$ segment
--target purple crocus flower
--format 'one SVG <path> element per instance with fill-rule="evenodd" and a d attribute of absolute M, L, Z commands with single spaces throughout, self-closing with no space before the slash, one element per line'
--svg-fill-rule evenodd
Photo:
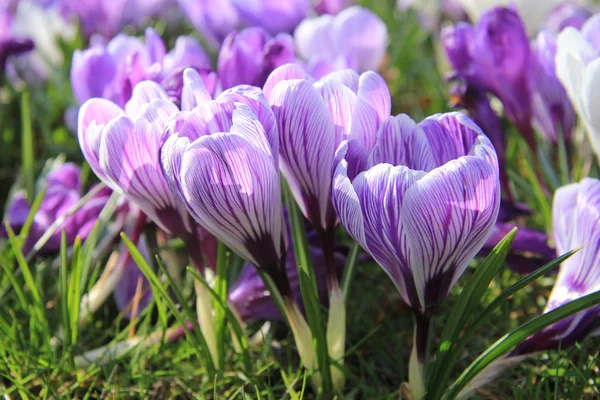
<path fill-rule="evenodd" d="M 456 75 L 465 81 L 493 94 L 502 101 L 506 115 L 522 133 L 532 149 L 535 149 L 535 141 L 531 124 L 531 96 L 528 81 L 528 74 L 531 55 L 529 42 L 525 28 L 517 12 L 511 8 L 493 8 L 484 14 L 475 26 L 465 23 L 460 23 L 442 30 L 442 43 Z"/>
<path fill-rule="evenodd" d="M 565 140 L 569 141 L 576 124 L 576 114 L 564 87 L 556 75 L 555 68 L 556 44 L 556 38 L 551 32 L 541 31 L 533 45 L 531 62 L 530 83 L 532 94 L 532 101 L 533 123 L 536 128 L 549 142 L 554 144 L 558 143 L 558 137 L 560 133 Z"/>
<path fill-rule="evenodd" d="M 240 25 L 239 16 L 232 0 L 177 0 L 180 6 L 189 20 L 208 42 L 211 47 L 218 48 L 227 35 Z"/>
<path fill-rule="evenodd" d="M 191 256 L 198 265 L 203 265 L 201 257 L 194 252 L 202 248 L 202 243 L 210 246 L 214 244 L 203 230 L 196 225 L 186 209 L 185 205 L 171 189 L 160 167 L 159 151 L 163 133 L 169 124 L 169 120 L 180 111 L 171 101 L 167 93 L 160 85 L 152 81 L 142 81 L 135 87 L 131 98 L 126 104 L 124 110 L 116 104 L 106 99 L 96 98 L 87 101 L 82 107 L 79 114 L 78 131 L 79 142 L 83 153 L 95 174 L 111 188 L 122 193 L 135 204 L 162 229 L 181 238 L 187 242 Z M 183 88 L 182 108 L 190 108 L 198 101 L 203 101 L 210 96 L 196 72 L 190 68 L 185 74 L 197 78 L 187 82 L 188 86 Z M 215 253 L 204 248 L 205 255 Z M 214 265 L 214 260 L 210 260 L 208 265 Z"/>
<path fill-rule="evenodd" d="M 34 48 L 34 44 L 31 39 L 17 36 L 13 34 L 11 27 L 12 24 L 13 12 L 6 7 L 0 6 L 0 76 L 3 75 L 7 61 L 10 56 L 24 53 L 30 51 Z"/>
<path fill-rule="evenodd" d="M 281 159 L 281 169 L 300 208 L 305 216 L 311 223 L 325 244 L 332 236 L 337 224 L 337 217 L 331 202 L 331 184 L 332 164 L 337 146 L 345 139 L 355 139 L 357 151 L 368 152 L 376 142 L 375 134 L 385 119 L 391 113 L 391 103 L 389 91 L 383 78 L 371 71 L 360 75 L 350 70 L 335 72 L 314 83 L 306 79 L 282 79 L 276 84 L 273 80 L 285 75 L 285 71 L 295 70 L 293 66 L 285 66 L 275 71 L 267 83 L 269 87 L 268 98 L 274 112 L 279 127 Z"/>
<path fill-rule="evenodd" d="M 277 67 L 295 61 L 293 39 L 288 33 L 281 33 L 274 37 L 261 27 L 251 27 L 238 32 L 233 30 L 226 38 L 220 51 L 218 59 L 218 73 L 224 90 L 240 84 L 245 84 L 262 87 L 270 73 Z"/>
<path fill-rule="evenodd" d="M 353 150 L 353 140 L 343 142 L 337 152 L 334 164 L 332 191 L 333 204 L 342 224 L 353 238 L 374 257 L 394 282 L 405 302 L 417 312 L 423 314 L 430 312 L 440 303 L 488 238 L 494 227 L 500 204 L 500 189 L 496 154 L 489 140 L 471 120 L 459 113 L 437 114 L 416 125 L 406 114 L 388 118 L 377 133 L 377 141 L 366 158 Z M 357 171 L 356 164 L 364 164 Z"/>
<path fill-rule="evenodd" d="M 45 195 L 38 210 L 34 216 L 33 223 L 22 249 L 25 254 L 29 253 L 37 242 L 45 233 L 55 221 L 65 216 L 70 210 L 82 197 L 82 186 L 79 167 L 71 163 L 65 163 L 52 169 L 45 178 L 46 190 Z M 104 207 L 111 193 L 109 189 L 103 189 L 94 196 L 83 206 L 65 220 L 40 250 L 40 254 L 51 254 L 59 252 L 62 233 L 64 229 L 66 236 L 67 244 L 72 245 L 78 235 L 84 241 L 91 231 L 101 211 Z M 24 225 L 31 210 L 31 204 L 20 191 L 12 200 L 8 207 L 5 218 L 14 232 L 18 233 Z M 4 224 L 0 229 L 0 236 L 6 237 L 6 230 Z"/>
<path fill-rule="evenodd" d="M 591 16 L 591 12 L 587 9 L 576 3 L 571 1 L 564 1 L 556 6 L 547 17 L 544 25 L 544 29 L 556 34 L 563 30 L 565 27 L 570 26 L 580 30 L 585 21 Z"/>
<path fill-rule="evenodd" d="M 261 26 L 268 32 L 273 35 L 283 32 L 291 33 L 296 27 L 308 14 L 311 9 L 311 4 L 310 0 L 230 0 L 236 8 L 241 21 L 245 26 Z"/>
<path fill-rule="evenodd" d="M 370 70 L 378 70 L 384 58 L 388 42 L 387 28 L 384 22 L 370 10 L 359 6 L 353 6 L 344 10 L 336 16 L 328 15 L 306 19 L 299 25 L 294 34 L 296 49 L 300 57 L 306 61 L 309 74 L 318 79 L 330 72 L 348 67 L 360 73 Z"/>
<path fill-rule="evenodd" d="M 175 47 L 167 53 L 164 43 L 158 34 L 153 29 L 147 28 L 144 43 L 137 38 L 123 35 L 119 35 L 105 45 L 97 44 L 84 51 L 74 51 L 71 72 L 71 80 L 75 96 L 81 105 L 90 98 L 99 97 L 110 100 L 122 106 L 131 98 L 132 90 L 138 82 L 145 80 L 152 80 L 158 82 L 169 82 L 175 74 L 181 74 L 184 68 L 193 67 L 203 71 L 210 68 L 210 59 L 202 47 L 193 38 L 182 36 L 177 39 Z M 209 79 L 210 73 L 202 74 Z"/>

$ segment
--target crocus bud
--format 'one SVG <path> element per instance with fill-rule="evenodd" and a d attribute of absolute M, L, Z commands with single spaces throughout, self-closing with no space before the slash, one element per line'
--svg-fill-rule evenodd
<path fill-rule="evenodd" d="M 39 208 L 35 215 L 27 238 L 22 249 L 25 254 L 29 253 L 37 242 L 57 219 L 63 218 L 82 197 L 82 187 L 79 167 L 71 163 L 66 163 L 53 168 L 45 178 L 46 191 Z M 84 205 L 66 219 L 39 251 L 43 254 L 52 254 L 58 252 L 60 248 L 62 231 L 65 230 L 67 244 L 72 245 L 78 235 L 84 241 L 91 231 L 101 211 L 104 207 L 111 193 L 109 189 L 103 189 L 94 196 Z M 17 193 L 10 203 L 5 218 L 13 230 L 18 233 L 24 225 L 31 210 L 30 203 L 25 197 L 23 193 Z M 6 237 L 6 231 L 3 225 L 0 229 L 0 236 Z"/>
<path fill-rule="evenodd" d="M 460 113 L 437 114 L 416 125 L 406 114 L 388 118 L 379 130 L 376 143 L 368 157 L 370 167 L 352 179 L 347 172 L 357 160 L 350 152 L 352 140 L 341 143 L 334 162 L 332 200 L 341 223 L 352 237 L 372 256 L 391 278 L 405 302 L 413 308 L 418 315 L 426 315 L 438 306 L 484 244 L 494 227 L 500 203 L 500 187 L 496 154 L 489 140 L 473 122 Z"/>
<path fill-rule="evenodd" d="M 540 32 L 533 45 L 531 62 L 530 83 L 532 94 L 532 101 L 533 123 L 536 128 L 550 143 L 558 144 L 559 133 L 565 141 L 569 141 L 576 124 L 576 115 L 572 105 L 563 85 L 556 76 L 555 71 L 556 39 L 554 35 L 548 32 Z"/>
<path fill-rule="evenodd" d="M 294 61 L 295 57 L 294 52 L 293 39 L 289 34 L 283 33 L 273 37 L 261 27 L 246 28 L 239 32 L 231 32 L 225 40 L 219 54 L 218 61 L 218 73 L 224 90 L 240 84 L 245 84 L 262 87 L 270 73 L 279 66 Z"/>
<path fill-rule="evenodd" d="M 536 148 L 531 125 L 531 98 L 528 83 L 528 75 L 530 59 L 530 44 L 520 17 L 515 10 L 508 8 L 495 8 L 482 15 L 480 22 L 473 26 L 463 23 L 442 30 L 442 42 L 453 68 L 457 75 L 469 83 L 477 86 L 499 98 L 503 104 L 505 114 L 523 134 L 532 148 Z"/>
<path fill-rule="evenodd" d="M 599 51 L 600 47 L 600 15 L 597 14 L 587 20 L 580 31 L 570 27 L 565 28 L 558 36 L 557 41 L 556 64 L 556 74 L 566 90 L 578 116 L 580 117 L 586 129 L 593 150 L 600 159 L 600 122 L 597 111 L 596 94 L 600 87 Z"/>
<path fill-rule="evenodd" d="M 295 46 L 300 57 L 306 61 L 309 74 L 316 78 L 320 78 L 327 73 L 344 68 L 349 68 L 361 73 L 370 70 L 378 70 L 384 58 L 388 42 L 387 28 L 384 22 L 370 10 L 359 6 L 351 6 L 335 16 L 329 15 L 306 19 L 299 25 L 294 34 Z"/>
<path fill-rule="evenodd" d="M 150 81 L 143 81 L 134 88 L 131 100 L 127 102 L 124 109 L 105 99 L 95 98 L 87 101 L 82 107 L 79 114 L 78 135 L 82 151 L 95 174 L 112 189 L 122 193 L 165 231 L 180 237 L 185 241 L 196 241 L 201 239 L 202 235 L 198 233 L 198 228 L 187 211 L 185 205 L 171 189 L 161 169 L 159 154 L 163 134 L 171 117 L 178 113 L 179 109 L 171 102 L 167 93 L 157 83 Z M 197 96 L 205 98 L 206 94 L 200 91 Z M 182 89 L 198 92 L 200 88 Z M 194 243 L 191 249 L 196 249 L 198 244 Z M 195 262 L 201 262 L 196 257 Z"/>
<path fill-rule="evenodd" d="M 571 301 L 600 290 L 600 265 L 598 261 L 600 256 L 600 180 L 585 177 L 580 183 L 566 185 L 555 192 L 553 203 L 553 232 L 558 254 L 563 254 L 584 245 L 581 249 L 561 264 L 554 287 L 550 295 L 544 312 L 548 312 Z M 600 306 L 594 306 L 558 322 L 533 335 L 516 347 L 509 356 L 516 356 L 551 349 L 566 348 L 586 338 L 597 326 L 597 322 L 600 317 Z"/>
<path fill-rule="evenodd" d="M 237 10 L 241 21 L 248 26 L 259 26 L 263 28 L 272 35 L 275 35 L 282 32 L 291 33 L 296 27 L 308 14 L 311 8 L 310 0 L 231 0 Z"/>
<path fill-rule="evenodd" d="M 570 26 L 576 29 L 580 29 L 586 20 L 591 16 L 591 12 L 587 9 L 576 3 L 571 1 L 563 1 L 553 9 L 547 17 L 544 25 L 544 29 L 556 34 L 557 34 L 568 26 Z"/>

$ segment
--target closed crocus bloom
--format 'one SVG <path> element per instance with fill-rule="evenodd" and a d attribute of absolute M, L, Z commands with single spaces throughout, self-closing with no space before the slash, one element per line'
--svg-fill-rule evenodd
<path fill-rule="evenodd" d="M 197 237 L 196 226 L 187 211 L 185 205 L 171 189 L 162 172 L 159 160 L 159 151 L 163 133 L 170 118 L 180 110 L 169 100 L 168 94 L 156 83 L 151 81 L 143 81 L 134 88 L 132 98 L 125 106 L 124 110 L 117 105 L 105 99 L 95 98 L 88 101 L 83 105 L 79 113 L 78 136 L 83 153 L 92 169 L 100 179 L 113 189 L 122 193 L 164 230 L 186 240 L 193 240 Z"/>
<path fill-rule="evenodd" d="M 227 89 L 240 84 L 245 84 L 262 87 L 270 73 L 277 67 L 295 61 L 293 39 L 289 34 L 283 33 L 273 37 L 261 27 L 251 27 L 238 32 L 234 31 L 228 35 L 221 48 L 218 59 L 218 72 L 223 88 Z"/>
<path fill-rule="evenodd" d="M 319 78 L 327 73 L 344 68 L 350 68 L 360 73 L 370 70 L 378 70 L 383 60 L 388 43 L 387 28 L 384 22 L 370 10 L 359 6 L 351 6 L 335 16 L 329 15 L 306 19 L 299 25 L 294 34 L 296 49 L 300 57 L 306 61 L 309 72 L 314 78 Z"/>
<path fill-rule="evenodd" d="M 16 35 L 11 30 L 13 15 L 12 11 L 7 8 L 0 7 L 0 75 L 3 74 L 8 57 L 30 51 L 34 48 L 34 44 L 32 40 L 28 38 Z"/>
<path fill-rule="evenodd" d="M 576 29 L 580 29 L 586 20 L 591 16 L 591 12 L 584 7 L 572 1 L 564 1 L 554 8 L 548 16 L 544 24 L 544 29 L 557 34 L 568 26 L 574 27 Z"/>
<path fill-rule="evenodd" d="M 530 59 L 530 44 L 520 17 L 514 9 L 506 8 L 495 8 L 483 14 L 480 21 L 474 26 L 464 23 L 445 28 L 442 32 L 442 43 L 456 74 L 467 82 L 490 92 L 500 99 L 503 104 L 505 114 L 517 127 L 525 137 L 532 148 L 536 148 L 531 125 L 531 98 L 528 82 L 528 75 Z"/>
<path fill-rule="evenodd" d="M 600 15 L 596 14 L 585 23 L 580 31 L 570 27 L 565 28 L 558 36 L 557 42 L 556 65 L 556 74 L 564 86 L 571 100 L 576 112 L 585 125 L 592 147 L 597 156 L 600 157 L 600 117 L 598 113 L 597 92 L 600 88 Z"/>
<path fill-rule="evenodd" d="M 543 30 L 538 36 L 533 45 L 530 76 L 530 85 L 532 93 L 532 101 L 533 123 L 537 130 L 550 142 L 554 144 L 558 143 L 559 134 L 568 142 L 576 125 L 576 115 L 570 100 L 562 84 L 555 74 L 556 37 L 551 33 Z"/>
<path fill-rule="evenodd" d="M 238 12 L 240 19 L 244 25 L 251 26 L 261 26 L 272 35 L 284 32 L 291 33 L 296 27 L 308 14 L 311 9 L 311 4 L 310 0 L 231 0 Z"/>
<path fill-rule="evenodd" d="M 80 103 L 94 97 L 101 97 L 112 101 L 123 107 L 131 97 L 132 89 L 138 82 L 145 80 L 160 82 L 167 80 L 174 74 L 182 72 L 184 68 L 189 67 L 205 70 L 210 67 L 210 61 L 205 51 L 194 39 L 182 36 L 177 39 L 175 47 L 168 53 L 160 36 L 152 29 L 147 28 L 144 42 L 137 38 L 124 35 L 119 35 L 105 45 L 97 44 L 88 49 L 82 51 L 78 50 L 74 52 L 71 73 L 71 80 L 75 96 Z"/>
<path fill-rule="evenodd" d="M 44 183 L 47 187 L 44 197 L 35 215 L 27 238 L 22 249 L 25 254 L 29 253 L 35 244 L 56 221 L 66 217 L 64 221 L 39 251 L 43 254 L 50 254 L 57 253 L 60 248 L 62 231 L 65 231 L 67 245 L 72 245 L 78 235 L 84 241 L 91 231 L 107 201 L 110 195 L 110 190 L 102 189 L 80 208 L 72 214 L 68 215 L 70 211 L 82 197 L 83 193 L 79 167 L 71 163 L 54 166 L 44 179 Z M 31 210 L 30 202 L 25 198 L 24 193 L 17 193 L 9 204 L 5 218 L 12 230 L 18 233 L 25 224 Z M 4 225 L 0 229 L 0 236 L 6 237 L 6 231 Z"/>
<path fill-rule="evenodd" d="M 316 357 L 309 328 L 297 305 L 287 276 L 285 262 L 287 247 L 278 164 L 278 133 L 274 116 L 259 88 L 248 86 L 238 86 L 222 93 L 217 99 L 200 105 L 189 112 L 181 113 L 168 128 L 161 151 L 162 165 L 166 175 L 196 221 L 235 252 L 266 274 L 274 283 L 281 294 L 287 317 L 294 335 L 303 364 L 310 369 L 316 368 Z"/>

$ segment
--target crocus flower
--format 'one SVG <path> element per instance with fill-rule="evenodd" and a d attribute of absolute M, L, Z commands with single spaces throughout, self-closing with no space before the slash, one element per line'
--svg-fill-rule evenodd
<path fill-rule="evenodd" d="M 355 139 L 365 153 L 375 145 L 375 134 L 385 118 L 390 115 L 391 103 L 389 91 L 383 78 L 371 71 L 360 75 L 350 70 L 335 72 L 314 83 L 306 79 L 281 79 L 277 84 L 272 81 L 282 73 L 295 67 L 285 66 L 275 71 L 267 83 L 271 88 L 267 95 L 274 112 L 279 127 L 281 159 L 281 169 L 302 212 L 321 236 L 326 236 L 332 234 L 337 223 L 337 217 L 331 203 L 331 182 L 332 164 L 336 148 L 344 139 Z"/>
<path fill-rule="evenodd" d="M 559 135 L 562 135 L 564 140 L 569 141 L 576 124 L 576 117 L 575 112 L 563 85 L 556 76 L 555 70 L 556 38 L 552 33 L 543 31 L 539 33 L 532 49 L 530 80 L 530 85 L 532 93 L 532 101 L 533 123 L 536 128 L 550 143 L 557 144 Z"/>
<path fill-rule="evenodd" d="M 166 130 L 164 142 L 161 150 L 162 166 L 173 190 L 177 192 L 196 221 L 235 252 L 268 275 L 281 293 L 288 320 L 292 329 L 303 364 L 310 369 L 316 368 L 316 359 L 310 330 L 296 303 L 286 272 L 285 261 L 287 246 L 278 167 L 279 149 L 277 124 L 275 118 L 260 89 L 252 86 L 238 86 L 223 92 L 213 101 L 205 102 L 189 112 L 179 114 Z"/>
<path fill-rule="evenodd" d="M 236 8 L 239 16 L 244 25 L 249 26 L 261 26 L 272 35 L 284 32 L 291 33 L 296 27 L 308 14 L 311 9 L 311 4 L 310 0 L 230 0 Z"/>
<path fill-rule="evenodd" d="M 384 22 L 370 10 L 359 6 L 351 6 L 335 16 L 329 15 L 306 19 L 299 25 L 294 34 L 296 50 L 300 57 L 306 61 L 309 74 L 315 78 L 319 78 L 332 71 L 345 68 L 349 68 L 361 73 L 370 70 L 378 70 L 384 58 L 388 43 L 387 28 Z"/>
<path fill-rule="evenodd" d="M 135 204 L 162 229 L 183 239 L 192 250 L 197 248 L 196 239 L 202 243 L 206 233 L 196 225 L 186 209 L 185 205 L 171 189 L 162 172 L 159 157 L 159 152 L 162 136 L 170 118 L 180 111 L 169 99 L 169 96 L 160 85 L 152 81 L 142 81 L 134 89 L 131 99 L 126 104 L 124 110 L 109 100 L 98 98 L 88 100 L 82 107 L 79 114 L 78 131 L 79 140 L 83 153 L 95 174 L 112 189 L 122 193 Z M 182 90 L 185 96 L 204 98 L 209 97 L 206 90 L 198 79 Z M 188 107 L 188 101 L 184 101 L 183 106 Z M 192 77 L 195 71 L 190 69 Z M 201 263 L 198 257 L 194 261 Z M 209 262 L 214 266 L 214 259 Z"/>
<path fill-rule="evenodd" d="M 14 35 L 11 28 L 12 24 L 13 13 L 7 8 L 3 8 L 0 5 L 0 76 L 3 74 L 7 60 L 11 55 L 16 55 L 30 51 L 34 48 L 34 44 L 31 39 Z"/>
<path fill-rule="evenodd" d="M 405 302 L 414 310 L 416 318 L 413 352 L 410 363 L 409 381 L 416 399 L 423 395 L 422 368 L 426 354 L 427 333 L 430 315 L 446 296 L 484 244 L 494 227 L 500 204 L 500 187 L 497 157 L 490 141 L 472 121 L 460 113 L 436 114 L 416 125 L 406 114 L 388 118 L 380 128 L 376 142 L 368 156 L 355 151 L 353 140 L 343 142 L 337 150 L 333 173 L 332 194 L 333 204 L 341 222 L 351 236 L 371 255 L 393 281 Z"/>
<path fill-rule="evenodd" d="M 207 41 L 211 47 L 218 48 L 226 36 L 240 25 L 239 16 L 236 8 L 231 0 L 178 0 L 178 2 L 184 12 L 184 14 Z"/>
<path fill-rule="evenodd" d="M 83 191 L 79 167 L 71 163 L 66 163 L 53 168 L 44 179 L 44 183 L 47 187 L 44 197 L 35 215 L 27 238 L 22 248 L 23 254 L 28 254 L 36 243 L 57 220 L 66 216 L 69 212 L 82 197 Z M 51 254 L 59 252 L 61 241 L 62 231 L 65 231 L 67 245 L 72 245 L 78 235 L 84 241 L 90 233 L 101 211 L 104 207 L 110 195 L 110 190 L 102 189 L 85 204 L 66 219 L 40 250 L 40 254 Z M 31 205 L 23 193 L 19 192 L 12 200 L 7 210 L 5 217 L 12 230 L 18 233 L 24 225 L 31 210 Z M 4 225 L 0 229 L 0 236 L 6 237 L 6 231 Z"/>
<path fill-rule="evenodd" d="M 580 31 L 570 27 L 565 28 L 558 36 L 557 42 L 556 65 L 556 75 L 564 86 L 571 100 L 576 112 L 585 125 L 592 148 L 598 157 L 600 157 L 600 119 L 597 112 L 597 92 L 600 88 L 600 15 L 596 14 L 585 23 Z"/>
<path fill-rule="evenodd" d="M 100 97 L 110 100 L 122 106 L 131 98 L 132 90 L 138 82 L 145 80 L 152 80 L 158 82 L 170 82 L 174 74 L 181 74 L 184 68 L 193 67 L 203 71 L 210 68 L 210 59 L 202 47 L 193 38 L 182 36 L 177 39 L 175 47 L 167 53 L 164 43 L 158 34 L 153 29 L 147 28 L 145 36 L 145 43 L 137 38 L 123 35 L 119 35 L 105 45 L 97 44 L 83 51 L 78 50 L 74 51 L 71 73 L 71 80 L 75 96 L 81 105 L 90 98 Z"/>
<path fill-rule="evenodd" d="M 553 219 L 553 233 L 558 255 L 586 245 L 561 264 L 554 286 L 543 312 L 548 312 L 577 299 L 600 290 L 600 180 L 585 177 L 580 183 L 570 184 L 559 188 L 554 194 L 552 215 Z M 468 398 L 475 388 L 484 386 L 500 374 L 506 368 L 519 362 L 525 357 L 541 351 L 561 349 L 567 348 L 591 335 L 596 333 L 598 319 L 600 318 L 600 306 L 592 306 L 545 328 L 516 346 L 509 354 L 487 366 L 474 380 L 472 385 L 460 394 L 458 398 Z"/>
<path fill-rule="evenodd" d="M 238 32 L 233 30 L 226 38 L 221 48 L 218 59 L 218 73 L 224 90 L 240 84 L 245 84 L 262 87 L 270 73 L 276 68 L 286 63 L 293 62 L 295 58 L 294 51 L 293 39 L 289 34 L 281 33 L 273 37 L 261 27 L 251 27 Z"/>
<path fill-rule="evenodd" d="M 544 28 L 552 33 L 557 34 L 568 26 L 574 27 L 576 29 L 580 29 L 586 20 L 591 16 L 591 12 L 586 8 L 572 1 L 563 1 L 553 9 L 549 15 L 548 15 L 544 24 Z"/>
<path fill-rule="evenodd" d="M 402 11 L 406 11 L 410 8 L 416 11 L 422 25 L 425 29 L 432 30 L 438 30 L 440 23 L 443 16 L 447 16 L 451 21 L 462 21 L 466 20 L 466 15 L 461 5 L 459 0 L 427 0 L 423 1 L 407 0 L 396 0 L 396 8 Z"/>
<path fill-rule="evenodd" d="M 520 18 L 515 10 L 507 8 L 494 8 L 484 14 L 475 26 L 465 23 L 459 23 L 442 31 L 442 42 L 451 64 L 457 75 L 468 83 L 477 86 L 499 98 L 503 104 L 505 114 L 517 127 L 525 137 L 532 149 L 536 149 L 531 124 L 531 96 L 528 83 L 530 57 L 530 44 Z"/>

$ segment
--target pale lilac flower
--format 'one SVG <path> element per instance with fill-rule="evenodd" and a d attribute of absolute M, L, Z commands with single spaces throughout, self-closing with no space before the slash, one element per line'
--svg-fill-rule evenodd
<path fill-rule="evenodd" d="M 388 43 L 387 27 L 383 21 L 370 10 L 359 6 L 353 6 L 344 10 L 336 16 L 328 15 L 306 19 L 299 25 L 294 34 L 295 44 L 297 53 L 306 63 L 309 74 L 315 78 L 319 78 L 330 72 L 348 67 L 360 73 L 370 70 L 378 70 L 384 58 Z"/>
<path fill-rule="evenodd" d="M 240 25 L 239 16 L 236 8 L 231 0 L 177 0 L 180 6 L 184 12 L 184 14 L 207 41 L 211 47 L 218 48 L 227 35 Z"/>
<path fill-rule="evenodd" d="M 34 44 L 31 39 L 14 34 L 11 28 L 12 26 L 13 12 L 7 8 L 0 7 L 0 76 L 3 75 L 6 63 L 9 57 L 30 51 L 34 48 Z"/>
<path fill-rule="evenodd" d="M 311 4 L 310 0 L 230 0 L 236 8 L 241 21 L 245 26 L 261 26 L 272 35 L 284 32 L 291 33 L 296 27 L 308 14 L 311 9 Z"/>
<path fill-rule="evenodd" d="M 281 33 L 273 37 L 261 27 L 250 27 L 239 32 L 233 31 L 227 36 L 221 48 L 219 53 L 217 70 L 223 89 L 228 89 L 237 85 L 245 84 L 262 87 L 270 73 L 276 68 L 295 60 L 293 39 L 288 33 Z"/>
<path fill-rule="evenodd" d="M 34 216 L 33 223 L 22 249 L 25 254 L 29 253 L 38 240 L 42 237 L 54 222 L 67 214 L 82 197 L 83 191 L 79 167 L 71 163 L 66 163 L 52 169 L 45 178 L 44 182 L 47 186 L 46 192 L 39 208 Z M 62 231 L 65 231 L 67 244 L 72 245 L 78 235 L 84 241 L 91 231 L 107 201 L 111 193 L 109 189 L 103 189 L 63 222 L 40 250 L 40 254 L 50 254 L 57 253 L 60 248 Z M 19 233 L 26 221 L 31 210 L 31 204 L 21 191 L 10 201 L 5 218 L 15 233 Z M 3 224 L 0 228 L 0 236 L 6 237 L 7 233 Z"/>
<path fill-rule="evenodd" d="M 591 16 L 591 12 L 586 8 L 572 1 L 564 1 L 556 6 L 547 17 L 543 28 L 553 33 L 557 34 L 568 26 L 574 27 L 576 29 L 580 29 L 586 20 Z"/>
<path fill-rule="evenodd" d="M 187 241 L 192 257 L 199 246 L 191 244 L 199 241 L 202 245 L 205 234 L 195 223 L 187 211 L 185 205 L 171 189 L 161 170 L 159 154 L 163 133 L 179 110 L 162 87 L 153 81 L 142 81 L 134 88 L 132 96 L 123 109 L 107 99 L 95 98 L 87 101 L 82 107 L 79 114 L 78 131 L 79 142 L 83 153 L 95 174 L 112 189 L 122 193 L 135 204 L 162 229 Z M 186 108 L 211 98 L 195 70 L 187 69 L 186 74 L 187 85 L 183 89 L 182 107 Z"/>
<path fill-rule="evenodd" d="M 537 131 L 543 135 L 548 142 L 558 144 L 559 133 L 566 141 L 570 141 L 576 122 L 576 114 L 564 87 L 557 77 L 555 71 L 556 38 L 552 33 L 544 31 L 539 33 L 533 45 L 531 61 L 530 84 L 532 95 L 532 101 L 533 123 Z"/>
<path fill-rule="evenodd" d="M 210 59 L 202 47 L 191 37 L 180 36 L 177 40 L 175 46 L 170 52 L 166 51 L 165 43 L 153 29 L 147 28 L 144 42 L 137 38 L 120 34 L 106 44 L 97 44 L 83 51 L 78 50 L 74 52 L 71 73 L 71 80 L 74 94 L 80 104 L 91 98 L 98 97 L 108 99 L 122 106 L 130 99 L 132 90 L 138 82 L 145 80 L 152 80 L 158 82 L 168 82 L 176 74 L 181 74 L 184 68 L 191 67 L 204 71 L 210 67 Z"/>
<path fill-rule="evenodd" d="M 405 115 L 388 118 L 379 130 L 376 143 L 367 158 L 354 152 L 352 140 L 343 143 L 337 151 L 333 175 L 333 203 L 342 224 L 353 238 L 370 253 L 391 278 L 405 302 L 419 314 L 428 314 L 438 306 L 484 244 L 494 227 L 500 204 L 500 188 L 496 154 L 489 140 L 473 122 L 460 113 L 437 114 L 417 124 Z M 364 165 L 357 172 L 356 164 Z"/>

